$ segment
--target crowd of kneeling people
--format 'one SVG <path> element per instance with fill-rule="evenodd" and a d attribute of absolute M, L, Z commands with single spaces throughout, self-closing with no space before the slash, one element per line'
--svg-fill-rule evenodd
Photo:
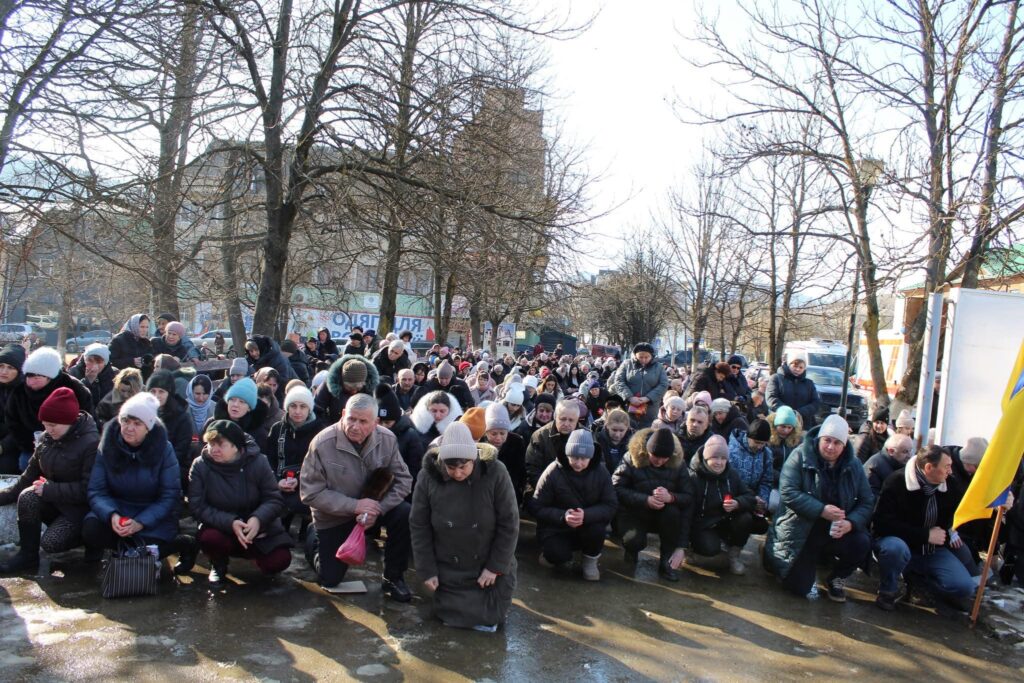
<path fill-rule="evenodd" d="M 768 380 L 776 386 L 763 393 L 731 363 L 715 365 L 694 378 L 658 363 L 649 344 L 638 344 L 624 361 L 543 352 L 498 358 L 435 345 L 420 362 L 406 338 L 354 332 L 342 352 L 324 329 L 308 340 L 253 338 L 220 383 L 194 370 L 179 322 L 164 319 L 160 337 L 147 338 L 149 316 L 134 316 L 110 346 L 91 345 L 69 369 L 52 347 L 27 353 L 19 344 L 0 349 L 0 465 L 18 481 L 0 493 L 0 505 L 16 505 L 20 549 L 0 565 L 0 573 L 34 571 L 41 553 L 60 553 L 84 545 L 86 562 L 129 541 L 158 546 L 161 558 L 175 555 L 174 574 L 191 572 L 200 553 L 208 560 L 210 586 L 223 589 L 232 557 L 249 560 L 266 575 L 289 568 L 296 543 L 326 590 L 343 582 L 349 567 L 335 555 L 358 524 L 374 544 L 384 529 L 382 592 L 399 603 L 412 600 L 405 576 L 411 560 L 445 625 L 491 631 L 504 623 L 516 583 L 516 557 L 521 512 L 535 520 L 541 565 L 598 582 L 605 548 L 618 543 L 628 565 L 636 565 L 652 534 L 658 537 L 658 574 L 669 582 L 679 581 L 682 564 L 720 555 L 733 575 L 746 573 L 744 550 L 750 536 L 764 534 L 762 565 L 796 596 L 814 595 L 820 566 L 825 565 L 824 593 L 833 601 L 846 601 L 845 581 L 859 568 L 878 574 L 877 606 L 891 611 L 911 588 L 961 606 L 980 582 L 979 553 L 989 537 L 985 521 L 953 530 L 953 514 L 988 444 L 977 438 L 960 447 L 926 446 L 914 452 L 912 419 L 904 412 L 893 430 L 883 409 L 855 436 L 838 414 L 808 425 L 807 400 L 818 400 L 813 386 L 803 386 L 801 360 L 793 359 Z M 1003 581 L 1024 579 L 1014 557 L 1024 535 L 1022 504 L 1009 501 Z M 180 521 L 194 519 L 196 533 L 182 533 Z"/>

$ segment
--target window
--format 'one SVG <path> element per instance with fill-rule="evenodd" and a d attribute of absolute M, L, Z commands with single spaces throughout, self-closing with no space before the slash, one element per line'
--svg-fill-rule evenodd
<path fill-rule="evenodd" d="M 430 271 L 422 269 L 418 270 L 409 269 L 400 271 L 398 281 L 398 292 L 402 294 L 413 295 L 424 295 L 429 294 L 431 290 L 432 280 Z"/>
<path fill-rule="evenodd" d="M 380 280 L 380 268 L 376 265 L 370 266 L 359 264 L 356 269 L 356 279 L 354 289 L 356 291 L 377 292 L 381 289 Z"/>

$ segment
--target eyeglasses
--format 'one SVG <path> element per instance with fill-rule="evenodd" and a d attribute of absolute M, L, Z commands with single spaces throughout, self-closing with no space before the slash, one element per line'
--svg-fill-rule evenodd
<path fill-rule="evenodd" d="M 444 465 L 447 470 L 455 470 L 460 469 L 466 465 L 470 461 L 467 459 L 448 459 L 444 461 Z"/>
<path fill-rule="evenodd" d="M 742 366 L 738 365 L 731 365 L 730 368 L 734 370 L 740 370 Z"/>

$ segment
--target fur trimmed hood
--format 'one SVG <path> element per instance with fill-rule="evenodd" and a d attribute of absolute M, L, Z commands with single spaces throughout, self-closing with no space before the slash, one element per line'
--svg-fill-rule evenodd
<path fill-rule="evenodd" d="M 629 443 L 628 450 L 624 457 L 635 467 L 639 468 L 646 467 L 650 465 L 646 444 L 652 433 L 653 428 L 645 428 L 634 434 Z M 675 446 L 673 454 L 665 466 L 670 469 L 681 468 L 685 462 L 683 449 L 679 439 L 673 435 Z"/>
<path fill-rule="evenodd" d="M 421 434 L 426 434 L 434 423 L 433 417 L 430 413 L 428 408 L 431 400 L 437 394 L 445 394 L 449 407 L 449 412 L 445 419 L 438 423 L 437 428 L 438 433 L 442 434 L 449 425 L 459 419 L 463 413 L 462 409 L 457 399 L 449 393 L 441 391 L 435 391 L 424 395 L 417 403 L 410 416 L 414 428 Z"/>
<path fill-rule="evenodd" d="M 365 365 L 367 372 L 365 387 L 361 392 L 374 396 L 380 380 L 379 372 L 374 364 L 364 356 L 352 354 L 342 356 L 333 362 L 328 371 L 326 382 L 329 391 L 336 398 L 342 395 L 343 389 L 341 375 L 343 365 L 350 360 L 358 360 Z"/>
<path fill-rule="evenodd" d="M 803 418 L 799 412 L 795 411 L 798 425 L 793 429 L 793 431 L 783 444 L 778 434 L 774 423 L 775 417 L 774 411 L 764 418 L 769 424 L 771 428 L 771 436 L 769 442 L 769 446 L 775 446 L 784 445 L 790 448 L 794 448 L 799 445 L 803 440 L 804 433 L 803 428 Z"/>

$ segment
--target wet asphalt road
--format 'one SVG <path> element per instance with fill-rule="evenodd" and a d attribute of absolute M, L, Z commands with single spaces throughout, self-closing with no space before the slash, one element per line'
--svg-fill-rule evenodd
<path fill-rule="evenodd" d="M 904 605 L 893 615 L 873 606 L 874 580 L 858 578 L 845 605 L 788 598 L 754 561 L 758 538 L 747 546 L 748 575 L 734 578 L 715 560 L 686 566 L 682 581 L 672 585 L 657 579 L 655 555 L 644 553 L 635 577 L 622 561 L 622 550 L 608 545 L 603 561 L 604 579 L 597 586 L 539 568 L 532 526 L 524 521 L 519 550 L 519 589 L 505 630 L 493 635 L 448 629 L 431 619 L 429 599 L 417 598 L 411 606 L 386 601 L 379 591 L 379 556 L 372 554 L 366 568 L 354 568 L 348 577 L 365 579 L 370 589 L 366 595 L 330 596 L 321 592 L 300 553 L 283 576 L 265 580 L 246 561 L 232 561 L 232 583 L 222 595 L 208 592 L 204 565 L 178 586 L 165 579 L 159 597 L 108 601 L 98 595 L 97 567 L 81 564 L 76 553 L 43 565 L 38 576 L 0 579 L 0 681 L 198 681 L 221 680 L 303 681 L 327 680 L 492 681 L 784 680 L 815 678 L 878 680 L 908 679 L 1004 681 L 1024 679 L 1024 647 L 966 628 L 966 616 Z M 409 584 L 421 588 L 410 571 Z"/>

